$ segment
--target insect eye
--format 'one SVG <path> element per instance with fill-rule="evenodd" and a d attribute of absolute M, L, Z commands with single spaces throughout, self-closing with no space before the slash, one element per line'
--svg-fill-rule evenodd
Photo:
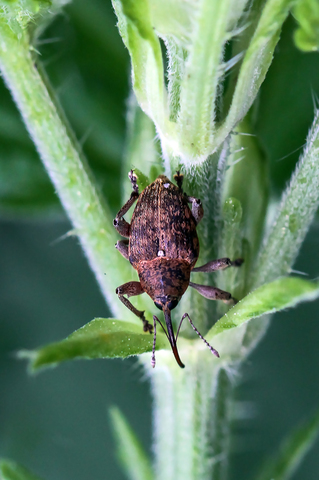
<path fill-rule="evenodd" d="M 174 309 L 177 305 L 178 304 L 178 300 L 175 299 L 175 300 L 170 301 L 167 306 L 169 310 L 170 310 Z"/>
<path fill-rule="evenodd" d="M 162 305 L 160 303 L 156 302 L 154 302 L 155 306 L 159 309 L 162 310 Z"/>

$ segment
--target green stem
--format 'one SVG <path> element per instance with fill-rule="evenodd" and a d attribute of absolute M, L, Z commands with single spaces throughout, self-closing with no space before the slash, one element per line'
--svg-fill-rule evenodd
<path fill-rule="evenodd" d="M 91 172 L 69 127 L 59 107 L 46 86 L 47 80 L 39 71 L 33 57 L 26 30 L 20 40 L 5 23 L 0 23 L 0 68 L 5 81 L 20 111 L 30 135 L 33 140 L 50 177 L 79 238 L 84 251 L 100 285 L 102 291 L 112 309 L 114 314 L 128 318 L 128 310 L 116 299 L 115 288 L 131 276 L 129 263 L 116 254 L 114 247 L 117 237 L 112 225 L 112 215 L 95 187 Z"/>
<path fill-rule="evenodd" d="M 203 348 L 203 350 L 181 351 L 182 358 L 187 363 L 184 371 L 175 364 L 171 356 L 162 351 L 157 353 L 157 365 L 151 376 L 152 387 L 154 400 L 154 430 L 155 476 L 156 480 L 213 480 L 224 480 L 227 462 L 229 431 L 229 405 L 230 383 L 226 373 L 221 367 L 221 362 Z"/>
<path fill-rule="evenodd" d="M 214 429 L 213 440 L 213 450 L 215 453 L 215 460 L 213 464 L 213 475 L 210 477 L 216 480 L 224 480 L 227 478 L 229 457 L 230 441 L 230 432 L 231 410 L 233 386 L 229 376 L 225 369 L 220 369 L 219 373 L 216 379 L 215 397 L 213 404 L 214 408 L 211 423 Z"/>

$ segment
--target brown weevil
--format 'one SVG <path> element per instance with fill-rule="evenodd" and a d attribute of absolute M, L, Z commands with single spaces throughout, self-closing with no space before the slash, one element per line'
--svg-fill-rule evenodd
<path fill-rule="evenodd" d="M 178 171 L 174 176 L 177 186 L 172 183 L 166 176 L 161 175 L 139 194 L 136 175 L 131 169 L 129 176 L 133 190 L 129 199 L 117 214 L 113 222 L 115 229 L 126 239 L 117 242 L 116 247 L 123 256 L 128 259 L 138 274 L 140 282 L 131 281 L 118 287 L 116 291 L 121 302 L 143 321 L 143 331 L 152 333 L 153 327 L 145 318 L 144 312 L 136 309 L 128 299 L 129 297 L 139 295 L 145 292 L 152 298 L 157 308 L 163 311 L 167 329 L 167 333 L 157 317 L 153 315 L 154 334 L 152 357 L 152 366 L 155 367 L 156 322 L 160 323 L 167 337 L 178 365 L 184 368 L 178 352 L 176 343 L 182 321 L 187 317 L 193 329 L 206 344 L 214 355 L 219 356 L 218 352 L 204 339 L 193 324 L 188 314 L 184 314 L 175 336 L 171 320 L 171 310 L 176 307 L 187 288 L 191 286 L 206 298 L 232 304 L 237 303 L 231 294 L 215 287 L 196 284 L 190 281 L 190 272 L 211 272 L 224 269 L 232 266 L 239 267 L 244 260 L 240 259 L 232 261 L 228 258 L 223 258 L 209 262 L 201 267 L 195 267 L 199 254 L 199 243 L 196 228 L 203 216 L 203 208 L 200 200 L 185 194 L 182 189 L 183 177 Z M 130 225 L 123 217 L 137 199 Z"/>

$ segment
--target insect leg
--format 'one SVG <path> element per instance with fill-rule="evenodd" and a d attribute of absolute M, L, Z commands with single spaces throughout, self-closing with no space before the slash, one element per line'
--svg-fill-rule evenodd
<path fill-rule="evenodd" d="M 211 272 L 221 270 L 223 270 L 231 266 L 237 267 L 241 266 L 244 261 L 242 258 L 239 258 L 233 261 L 232 261 L 228 258 L 223 258 L 219 259 L 213 260 L 200 267 L 196 267 L 191 271 L 194 272 Z"/>
<path fill-rule="evenodd" d="M 155 356 L 156 340 L 156 323 L 157 321 L 160 325 L 162 329 L 168 340 L 169 342 L 169 338 L 167 333 L 161 322 L 158 318 L 157 316 L 153 315 L 154 332 L 153 343 L 152 351 L 151 364 L 153 368 L 155 368 L 156 362 Z"/>
<path fill-rule="evenodd" d="M 128 260 L 129 259 L 128 248 L 128 243 L 129 243 L 128 239 L 123 240 L 117 241 L 116 245 L 115 243 L 115 248 L 121 253 L 124 258 Z"/>
<path fill-rule="evenodd" d="M 208 299 L 213 300 L 221 300 L 225 303 L 231 305 L 237 304 L 237 300 L 232 297 L 230 293 L 222 290 L 216 287 L 211 286 L 201 285 L 191 282 L 189 282 L 189 286 L 190 286 L 195 289 L 203 296 Z"/>
<path fill-rule="evenodd" d="M 120 286 L 116 289 L 116 293 L 119 299 L 128 309 L 142 320 L 143 324 L 143 328 L 144 332 L 148 332 L 152 333 L 153 328 L 151 324 L 146 320 L 144 315 L 144 311 L 140 311 L 134 307 L 130 301 L 123 295 L 127 295 L 127 297 L 136 296 L 145 293 L 141 286 L 140 282 L 135 281 L 131 281 L 124 284 Z"/>
<path fill-rule="evenodd" d="M 191 196 L 187 196 L 187 201 L 192 204 L 192 213 L 194 218 L 196 222 L 197 225 L 201 220 L 203 218 L 204 212 L 202 205 L 201 200 Z"/>
<path fill-rule="evenodd" d="M 192 213 L 195 219 L 196 223 L 197 225 L 203 217 L 204 213 L 202 205 L 201 200 L 191 196 L 186 195 L 187 201 L 192 204 Z M 174 180 L 176 181 L 177 185 L 182 192 L 182 186 L 184 177 L 178 170 L 174 176 Z"/>
<path fill-rule="evenodd" d="M 139 195 L 138 191 L 133 191 L 129 199 L 125 204 L 119 211 L 113 221 L 113 225 L 120 235 L 125 237 L 129 237 L 130 227 L 130 225 L 123 217 L 135 202 L 137 199 Z"/>
<path fill-rule="evenodd" d="M 134 192 L 138 194 L 139 192 L 138 193 L 137 177 L 133 170 L 130 170 L 128 176 L 131 182 L 133 191 Z"/>

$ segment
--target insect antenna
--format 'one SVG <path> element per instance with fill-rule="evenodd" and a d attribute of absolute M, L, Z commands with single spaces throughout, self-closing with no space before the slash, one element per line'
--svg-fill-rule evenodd
<path fill-rule="evenodd" d="M 178 335 L 181 325 L 184 319 L 187 317 L 193 329 L 197 334 L 203 341 L 210 350 L 215 356 L 220 357 L 220 356 L 217 350 L 214 349 L 206 340 L 197 329 L 190 318 L 188 313 L 185 313 L 182 318 L 178 328 L 177 335 Z M 177 339 L 177 336 L 176 337 Z"/>
<path fill-rule="evenodd" d="M 158 320 L 156 316 L 154 314 L 153 318 L 154 330 L 153 344 L 152 349 L 151 364 L 153 368 L 155 368 L 156 362 L 155 356 L 156 338 L 156 320 Z"/>
<path fill-rule="evenodd" d="M 183 316 L 179 324 L 176 335 L 176 342 L 180 331 L 180 329 L 184 319 L 184 316 Z"/>
<path fill-rule="evenodd" d="M 156 362 L 155 356 L 156 338 L 156 322 L 158 322 L 162 328 L 169 342 L 169 338 L 166 331 L 161 322 L 154 314 L 153 316 L 154 333 L 153 340 L 152 355 L 151 360 L 151 364 L 153 368 L 155 368 Z"/>

